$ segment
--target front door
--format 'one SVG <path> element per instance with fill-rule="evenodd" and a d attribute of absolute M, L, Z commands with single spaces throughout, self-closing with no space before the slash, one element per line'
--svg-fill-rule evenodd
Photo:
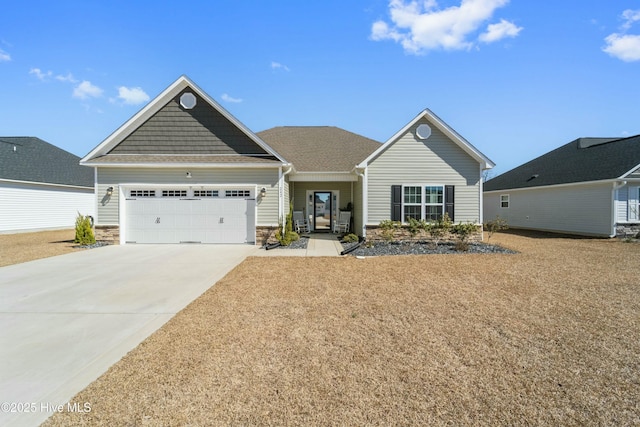
<path fill-rule="evenodd" d="M 332 192 L 327 192 L 317 191 L 313 193 L 313 226 L 315 231 L 331 231 L 333 220 Z"/>

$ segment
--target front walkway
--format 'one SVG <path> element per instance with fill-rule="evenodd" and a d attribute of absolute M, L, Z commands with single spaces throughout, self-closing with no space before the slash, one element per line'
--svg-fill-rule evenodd
<path fill-rule="evenodd" d="M 306 256 L 310 257 L 321 256 L 339 256 L 343 249 L 338 239 L 336 234 L 330 233 L 312 233 L 308 235 L 309 241 L 306 249 L 287 249 L 277 248 L 270 250 L 261 250 L 253 254 L 255 255 L 260 256 Z"/>

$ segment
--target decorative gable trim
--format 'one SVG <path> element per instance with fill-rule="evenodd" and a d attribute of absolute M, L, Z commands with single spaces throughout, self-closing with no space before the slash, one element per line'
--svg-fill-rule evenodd
<path fill-rule="evenodd" d="M 630 170 L 618 178 L 619 179 L 631 178 L 635 178 L 636 176 L 640 178 L 640 164 L 639 164 L 635 166 Z"/>
<path fill-rule="evenodd" d="M 366 167 L 380 155 L 403 136 L 420 120 L 424 118 L 431 124 L 437 128 L 473 158 L 481 164 L 483 170 L 492 168 L 496 165 L 492 161 L 437 116 L 430 109 L 425 109 L 399 131 L 395 134 L 361 163 L 357 167 L 362 168 Z"/>
<path fill-rule="evenodd" d="M 89 161 L 97 157 L 103 156 L 108 153 L 139 127 L 162 109 L 168 102 L 179 94 L 184 89 L 189 88 L 196 93 L 210 105 L 259 146 L 284 164 L 289 163 L 266 143 L 219 104 L 185 75 L 183 75 L 126 122 L 84 157 L 80 160 L 80 164 L 84 164 Z"/>

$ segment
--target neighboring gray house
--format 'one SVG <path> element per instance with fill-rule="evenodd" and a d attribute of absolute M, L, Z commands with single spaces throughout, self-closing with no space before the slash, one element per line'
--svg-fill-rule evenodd
<path fill-rule="evenodd" d="M 498 215 L 507 221 L 510 227 L 597 236 L 631 235 L 640 232 L 640 135 L 627 138 L 581 138 L 571 142 L 486 182 L 484 193 L 484 216 L 487 221 Z"/>
<path fill-rule="evenodd" d="M 73 228 L 78 211 L 84 215 L 95 215 L 94 178 L 92 171 L 79 165 L 79 157 L 35 137 L 0 137 L 0 233 L 66 228 Z"/>
<path fill-rule="evenodd" d="M 329 231 L 340 209 L 352 206 L 354 233 L 364 236 L 383 219 L 405 220 L 407 216 L 434 219 L 449 211 L 456 221 L 482 222 L 482 171 L 494 166 L 492 162 L 430 111 L 423 111 L 384 144 L 338 128 L 322 126 L 278 127 L 257 133 L 252 132 L 184 75 L 174 83 L 82 159 L 81 164 L 95 168 L 98 207 L 96 227 L 99 239 L 112 237 L 122 243 L 167 243 L 190 242 L 215 243 L 261 243 L 284 219 L 291 205 L 309 216 L 322 210 L 326 215 L 310 224 L 315 231 Z"/>

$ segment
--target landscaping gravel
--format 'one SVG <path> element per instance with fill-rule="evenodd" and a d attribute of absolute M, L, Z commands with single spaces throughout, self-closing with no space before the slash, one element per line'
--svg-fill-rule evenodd
<path fill-rule="evenodd" d="M 299 240 L 292 242 L 290 245 L 286 246 L 282 246 L 282 245 L 275 248 L 273 249 L 306 249 L 308 245 L 309 237 L 307 236 L 301 236 Z"/>
<path fill-rule="evenodd" d="M 101 241 L 97 241 L 96 243 L 87 245 L 75 245 L 73 246 L 74 248 L 89 249 L 97 248 L 109 245 L 110 244 L 109 242 Z"/>
<path fill-rule="evenodd" d="M 472 253 L 476 254 L 480 253 L 493 254 L 497 253 L 506 254 L 514 254 L 518 252 L 498 246 L 484 243 L 470 243 L 467 251 L 462 251 L 456 250 L 454 243 L 441 243 L 436 246 L 429 242 L 367 242 L 347 255 L 360 256 L 414 255 L 429 254 L 457 254 Z M 344 251 L 358 244 L 356 243 L 342 243 Z"/>

